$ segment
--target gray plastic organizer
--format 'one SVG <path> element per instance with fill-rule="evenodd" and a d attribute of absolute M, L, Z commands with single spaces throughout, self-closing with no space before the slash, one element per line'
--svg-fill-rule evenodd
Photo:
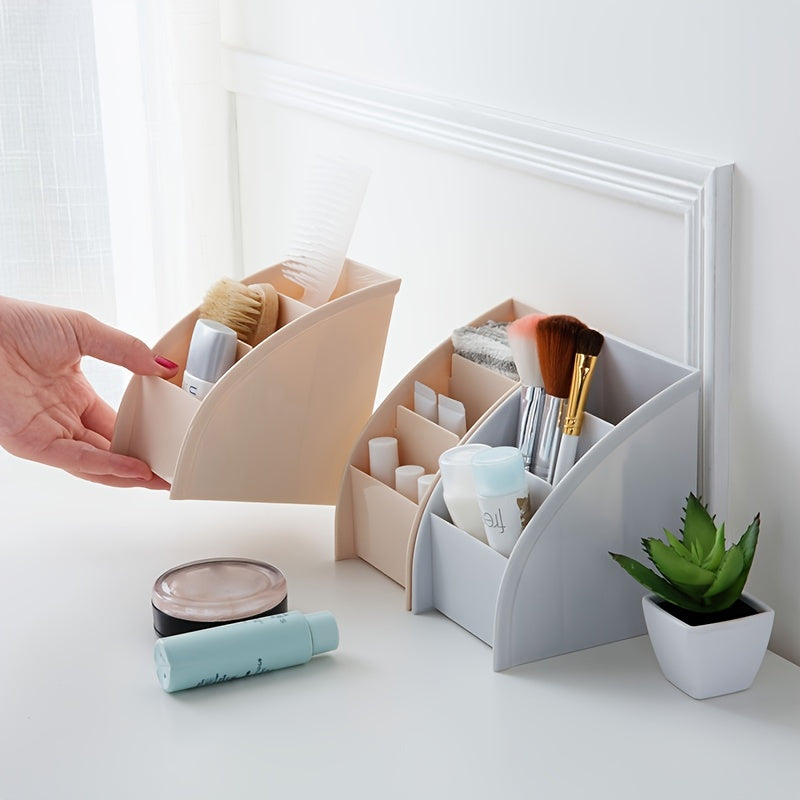
<path fill-rule="evenodd" d="M 555 488 L 531 475 L 529 484 L 535 512 L 508 559 L 452 524 L 442 497 L 442 482 L 435 483 L 419 513 L 411 569 L 411 610 L 416 614 L 435 608 L 492 647 L 495 671 L 525 663 L 642 634 L 645 630 L 641 606 L 642 588 L 621 571 L 608 555 L 610 550 L 635 555 L 641 552 L 640 538 L 678 527 L 686 495 L 696 490 L 701 378 L 699 371 L 608 335 L 593 378 L 576 464 Z M 508 395 L 470 431 L 464 441 L 494 445 L 515 444 L 519 407 L 519 388 Z"/>

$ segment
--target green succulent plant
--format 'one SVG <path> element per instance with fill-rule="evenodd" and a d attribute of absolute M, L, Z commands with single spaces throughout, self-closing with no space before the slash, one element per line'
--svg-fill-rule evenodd
<path fill-rule="evenodd" d="M 707 508 L 691 493 L 686 500 L 680 540 L 665 528 L 667 542 L 653 538 L 642 538 L 643 548 L 661 575 L 633 559 L 623 555 L 610 553 L 611 557 L 636 580 L 652 592 L 672 604 L 693 612 L 718 612 L 730 607 L 740 596 L 746 583 L 755 552 L 760 528 L 760 514 L 758 514 L 737 543 L 726 550 L 724 521 L 718 528 Z"/>

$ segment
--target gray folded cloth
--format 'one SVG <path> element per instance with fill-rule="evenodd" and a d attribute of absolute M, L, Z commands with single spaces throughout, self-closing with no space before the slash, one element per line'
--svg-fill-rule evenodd
<path fill-rule="evenodd" d="M 514 362 L 507 336 L 507 323 L 501 322 L 489 321 L 478 327 L 464 326 L 453 331 L 451 338 L 455 353 L 469 360 L 482 365 L 515 381 L 520 379 Z"/>

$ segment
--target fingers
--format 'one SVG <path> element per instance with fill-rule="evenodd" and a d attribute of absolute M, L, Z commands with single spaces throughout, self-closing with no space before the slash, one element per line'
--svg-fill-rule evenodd
<path fill-rule="evenodd" d="M 79 437 L 80 441 L 102 451 L 108 451 L 113 433 L 116 414 L 113 408 L 98 396 L 92 405 L 86 410 L 81 418 L 84 428 L 83 433 Z M 72 474 L 87 480 L 115 487 L 131 487 L 138 486 L 146 488 L 163 490 L 171 488 L 169 484 L 151 471 L 147 465 L 137 459 L 120 456 L 134 462 L 138 466 L 144 466 L 146 471 L 150 475 L 150 479 L 142 479 L 139 472 L 135 478 L 104 473 L 100 475 L 69 470 Z"/>
<path fill-rule="evenodd" d="M 37 460 L 87 479 L 114 485 L 136 486 L 149 484 L 155 477 L 147 464 L 140 460 L 129 456 L 113 453 L 103 448 L 99 441 L 94 443 L 69 439 L 56 439 L 39 456 Z"/>
<path fill-rule="evenodd" d="M 116 412 L 111 406 L 99 397 L 95 397 L 94 402 L 86 409 L 81 417 L 81 422 L 86 430 L 95 432 L 101 436 L 106 440 L 104 449 L 108 449 L 113 434 L 116 417 Z"/>
<path fill-rule="evenodd" d="M 133 336 L 103 323 L 88 315 L 77 313 L 73 323 L 82 354 L 94 357 L 110 363 L 119 365 L 137 374 L 171 378 L 178 371 L 178 365 L 166 358 L 154 353 L 145 343 Z"/>
<path fill-rule="evenodd" d="M 157 490 L 170 490 L 170 484 L 154 474 L 150 480 L 135 480 L 106 475 L 90 475 L 72 472 L 71 474 L 78 478 L 91 482 L 116 488 L 143 488 Z"/>

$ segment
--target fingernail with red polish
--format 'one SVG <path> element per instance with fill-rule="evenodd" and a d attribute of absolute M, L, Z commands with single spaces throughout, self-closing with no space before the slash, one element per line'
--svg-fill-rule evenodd
<path fill-rule="evenodd" d="M 163 367 L 167 369 L 174 369 L 178 367 L 178 365 L 170 360 L 162 356 L 158 355 L 154 359 L 156 363 Z"/>

